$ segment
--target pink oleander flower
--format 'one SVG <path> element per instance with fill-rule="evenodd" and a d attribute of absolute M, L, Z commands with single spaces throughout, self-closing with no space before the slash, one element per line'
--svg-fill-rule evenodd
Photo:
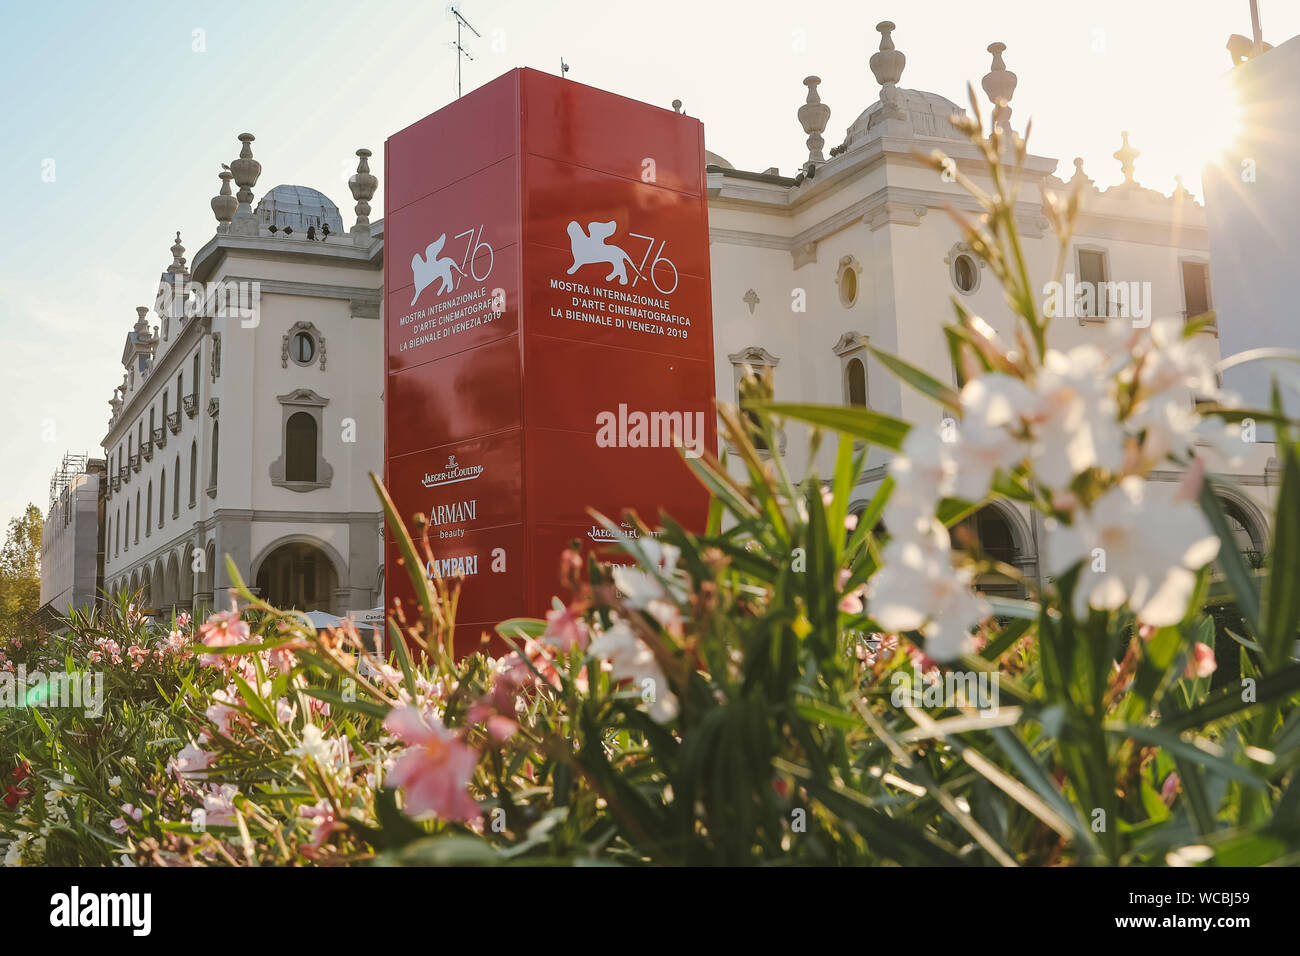
<path fill-rule="evenodd" d="M 142 809 L 138 808 L 133 805 L 128 803 L 121 806 L 122 815 L 110 821 L 110 825 L 115 832 L 119 834 L 125 834 L 129 828 L 129 826 L 124 818 L 128 818 L 138 823 L 142 820 L 143 813 Z"/>
<path fill-rule="evenodd" d="M 1203 643 L 1197 642 L 1194 646 L 1193 651 L 1185 670 L 1184 677 L 1193 679 L 1210 677 L 1217 668 L 1217 663 L 1213 649 Z"/>
<path fill-rule="evenodd" d="M 410 706 L 400 706 L 391 711 L 384 723 L 384 728 L 410 746 L 398 757 L 386 781 L 404 792 L 407 813 L 416 818 L 433 816 L 443 820 L 473 822 L 481 819 L 480 809 L 467 790 L 478 760 L 478 754 L 459 740 L 456 734 L 443 726 L 441 720 Z"/>
<path fill-rule="evenodd" d="M 196 743 L 190 742 L 169 763 L 168 770 L 181 778 L 188 779 L 203 779 L 207 776 L 206 769 L 212 765 L 217 758 L 217 754 L 204 751 Z"/>
<path fill-rule="evenodd" d="M 176 630 L 187 630 L 192 622 L 191 615 L 187 612 L 182 612 L 176 616 L 175 623 Z"/>
<path fill-rule="evenodd" d="M 233 601 L 231 610 L 213 613 L 199 629 L 200 640 L 206 647 L 222 647 L 250 643 L 250 631 L 247 623 L 240 620 L 238 610 Z M 221 655 L 205 654 L 200 656 L 200 663 L 206 666 L 221 666 L 229 661 Z"/>
<path fill-rule="evenodd" d="M 204 823 L 209 826 L 236 826 L 235 808 L 233 801 L 238 792 L 237 787 L 231 784 L 219 785 L 209 785 L 209 792 L 204 796 L 203 819 Z"/>
<path fill-rule="evenodd" d="M 307 806 L 301 806 L 299 812 L 301 817 L 311 822 L 312 830 L 310 849 L 314 851 L 319 849 L 323 843 L 334 832 L 346 829 L 346 825 L 339 821 L 329 800 L 324 798 L 315 804 Z"/>
<path fill-rule="evenodd" d="M 230 705 L 235 704 L 237 689 L 232 685 L 225 689 L 217 689 L 212 694 L 213 703 L 205 710 L 205 715 L 216 727 L 219 733 L 225 736 L 229 736 L 233 721 L 243 722 L 236 708 Z"/>
<path fill-rule="evenodd" d="M 841 612 L 852 615 L 861 615 L 864 610 L 863 596 L 865 592 L 865 586 L 860 586 L 841 595 L 839 606 Z M 847 569 L 841 569 L 839 582 L 841 589 L 847 584 L 851 577 L 851 572 Z"/>
<path fill-rule="evenodd" d="M 542 637 L 543 641 L 557 648 L 560 653 L 567 654 L 576 642 L 579 648 L 585 650 L 591 637 L 580 615 L 568 607 L 561 609 L 552 609 L 547 612 L 547 627 Z"/>
<path fill-rule="evenodd" d="M 1168 805 L 1172 803 L 1177 792 L 1180 781 L 1178 774 L 1172 771 L 1164 780 L 1160 793 L 1162 801 Z"/>

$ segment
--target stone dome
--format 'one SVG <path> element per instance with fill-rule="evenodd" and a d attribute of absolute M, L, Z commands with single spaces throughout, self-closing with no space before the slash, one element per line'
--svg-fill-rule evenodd
<path fill-rule="evenodd" d="M 314 227 L 319 231 L 326 224 L 332 234 L 341 234 L 344 230 L 338 207 L 324 194 L 312 188 L 296 185 L 278 185 L 264 194 L 256 206 L 255 215 L 264 226 L 274 225 L 279 231 L 291 226 L 294 232 L 306 233 L 308 227 Z"/>
<path fill-rule="evenodd" d="M 706 165 L 711 165 L 726 169 L 734 169 L 733 165 L 720 155 L 706 149 L 705 152 L 705 161 Z"/>
<path fill-rule="evenodd" d="M 906 115 L 913 137 L 965 141 L 966 137 L 951 126 L 952 115 L 964 115 L 965 111 L 946 98 L 938 94 L 926 91 L 897 88 L 896 93 L 899 106 Z M 880 134 L 872 129 L 884 120 L 882 103 L 876 102 L 863 112 L 848 129 L 847 141 L 850 146 L 873 138 Z"/>

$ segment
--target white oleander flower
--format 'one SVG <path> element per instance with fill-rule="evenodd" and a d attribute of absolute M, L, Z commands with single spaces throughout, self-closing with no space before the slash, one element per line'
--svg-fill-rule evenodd
<path fill-rule="evenodd" d="M 611 666 L 611 677 L 616 681 L 630 679 L 638 690 L 648 694 L 650 706 L 649 714 L 658 724 L 673 719 L 679 711 L 678 700 L 669 688 L 667 680 L 651 649 L 637 637 L 626 623 L 617 620 L 611 628 L 592 641 L 589 650 L 596 657 L 609 662 Z"/>
<path fill-rule="evenodd" d="M 1185 616 L 1195 585 L 1196 572 L 1215 558 L 1220 544 L 1197 505 L 1179 493 L 1178 485 L 1150 482 L 1131 475 L 1102 495 L 1088 510 L 1078 509 L 1072 526 L 1060 526 L 1050 531 L 1046 544 L 1049 569 L 1058 576 L 1083 561 L 1075 593 L 1075 613 L 1082 618 L 1089 607 L 1100 610 L 1115 610 L 1127 603 L 1142 623 L 1158 627 L 1175 624 Z"/>
<path fill-rule="evenodd" d="M 1046 354 L 1035 385 L 1036 401 L 1025 417 L 1035 438 L 1033 459 L 1035 473 L 1049 487 L 1065 489 L 1079 473 L 1092 468 L 1119 471 L 1124 461 L 1123 433 L 1117 420 L 1118 408 L 1107 358 L 1102 351 L 1088 344 L 1062 352 L 1050 349 Z"/>
<path fill-rule="evenodd" d="M 953 659 L 974 649 L 970 630 L 991 614 L 990 604 L 973 592 L 973 574 L 969 568 L 953 566 L 947 528 L 934 518 L 923 533 L 894 537 L 882 551 L 882 566 L 868 582 L 868 608 L 872 618 L 885 630 L 891 632 L 918 631 L 926 638 L 926 654 L 938 660 Z"/>
<path fill-rule="evenodd" d="M 1185 338 L 1183 320 L 1176 318 L 1163 318 L 1154 321 L 1145 333 L 1137 338 L 1132 350 L 1141 362 L 1138 374 L 1142 392 L 1150 395 L 1172 390 L 1185 391 L 1194 396 L 1213 397 L 1219 395 L 1219 387 L 1212 360 L 1201 348 L 1195 339 Z"/>

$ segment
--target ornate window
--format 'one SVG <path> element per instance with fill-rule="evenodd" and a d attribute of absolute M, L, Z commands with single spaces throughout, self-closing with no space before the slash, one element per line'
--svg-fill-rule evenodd
<path fill-rule="evenodd" d="M 298 389 L 277 397 L 282 407 L 282 455 L 270 465 L 271 484 L 299 492 L 306 492 L 331 486 L 333 467 L 323 458 L 323 410 L 329 400 L 320 396 L 311 389 Z"/>
<path fill-rule="evenodd" d="M 1187 257 L 1179 260 L 1184 305 L 1183 316 L 1184 320 L 1192 320 L 1213 310 L 1208 260 L 1197 257 Z M 1217 329 L 1217 323 L 1211 320 L 1205 328 Z"/>
<path fill-rule="evenodd" d="M 977 291 L 980 285 L 981 271 L 985 264 L 976 257 L 970 246 L 964 242 L 959 242 L 950 249 L 944 261 L 948 265 L 952 284 L 962 295 L 970 295 Z"/>
<path fill-rule="evenodd" d="M 863 408 L 870 408 L 867 368 L 866 364 L 869 341 L 867 337 L 857 332 L 846 332 L 833 347 L 833 351 L 840 358 L 841 368 L 842 395 L 845 405 Z"/>
<path fill-rule="evenodd" d="M 738 406 L 741 402 L 741 382 L 751 374 L 774 391 L 775 379 L 774 373 L 780 359 L 761 347 L 754 346 L 746 348 L 728 356 L 733 366 L 733 375 Z M 759 420 L 757 414 L 742 407 L 742 414 L 748 421 L 757 424 Z M 786 442 L 784 433 L 777 433 L 778 453 L 784 454 Z M 755 447 L 763 451 L 767 451 L 766 444 L 760 436 L 752 435 Z"/>
<path fill-rule="evenodd" d="M 836 281 L 840 302 L 846 308 L 852 308 L 858 299 L 859 289 L 859 280 L 862 270 L 862 264 L 853 255 L 845 255 L 840 260 L 837 268 Z"/>
<path fill-rule="evenodd" d="M 211 457 L 210 472 L 209 480 L 207 490 L 209 497 L 215 497 L 217 489 L 219 428 L 218 423 L 214 421 L 212 427 Z"/>
<path fill-rule="evenodd" d="M 319 361 L 322 371 L 325 367 L 325 337 L 311 322 L 297 322 L 285 334 L 282 341 L 282 367 L 286 368 L 290 360 L 300 367 L 309 367 Z"/>

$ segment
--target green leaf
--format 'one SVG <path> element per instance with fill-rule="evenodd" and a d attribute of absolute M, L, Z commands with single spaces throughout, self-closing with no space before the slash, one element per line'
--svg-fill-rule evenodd
<path fill-rule="evenodd" d="M 1215 482 L 1207 477 L 1202 483 L 1199 499 L 1201 507 L 1220 541 L 1220 547 L 1217 561 L 1231 587 L 1239 609 L 1252 635 L 1258 636 L 1260 632 L 1260 601 L 1253 570 L 1247 566 L 1240 552 L 1216 491 Z"/>
<path fill-rule="evenodd" d="M 960 412 L 960 398 L 957 391 L 924 371 L 901 358 L 873 347 L 868 348 L 880 362 L 900 379 L 921 393 L 949 409 Z"/>
<path fill-rule="evenodd" d="M 1300 510 L 1300 463 L 1294 447 L 1279 446 L 1278 450 L 1284 460 L 1281 483 L 1278 491 L 1273 546 L 1269 561 L 1270 572 L 1265 579 L 1263 601 L 1263 633 L 1259 636 L 1268 670 L 1275 670 L 1287 660 L 1295 640 L 1297 627 L 1300 623 Z"/>
<path fill-rule="evenodd" d="M 816 404 L 761 402 L 755 401 L 749 406 L 754 409 L 841 432 L 890 450 L 900 450 L 904 439 L 912 426 L 900 419 L 858 407 L 820 405 Z"/>
<path fill-rule="evenodd" d="M 1161 747 L 1176 757 L 1190 761 L 1220 775 L 1254 789 L 1267 790 L 1268 785 L 1248 769 L 1232 762 L 1218 746 L 1203 740 L 1191 741 L 1162 727 L 1153 727 L 1113 722 L 1108 722 L 1103 729 L 1111 734 Z"/>
<path fill-rule="evenodd" d="M 424 564 L 417 555 L 414 544 L 404 522 L 378 476 L 372 472 L 370 477 L 380 499 L 387 526 L 399 549 L 403 562 L 413 586 L 415 595 L 421 606 L 423 616 L 427 619 L 431 619 L 436 601 L 432 583 L 426 573 Z"/>
<path fill-rule="evenodd" d="M 329 703 L 340 708 L 373 717 L 381 721 L 385 719 L 391 711 L 391 707 L 375 702 L 358 698 L 354 700 L 345 700 L 338 691 L 320 687 L 308 687 L 303 690 L 309 696 Z"/>

